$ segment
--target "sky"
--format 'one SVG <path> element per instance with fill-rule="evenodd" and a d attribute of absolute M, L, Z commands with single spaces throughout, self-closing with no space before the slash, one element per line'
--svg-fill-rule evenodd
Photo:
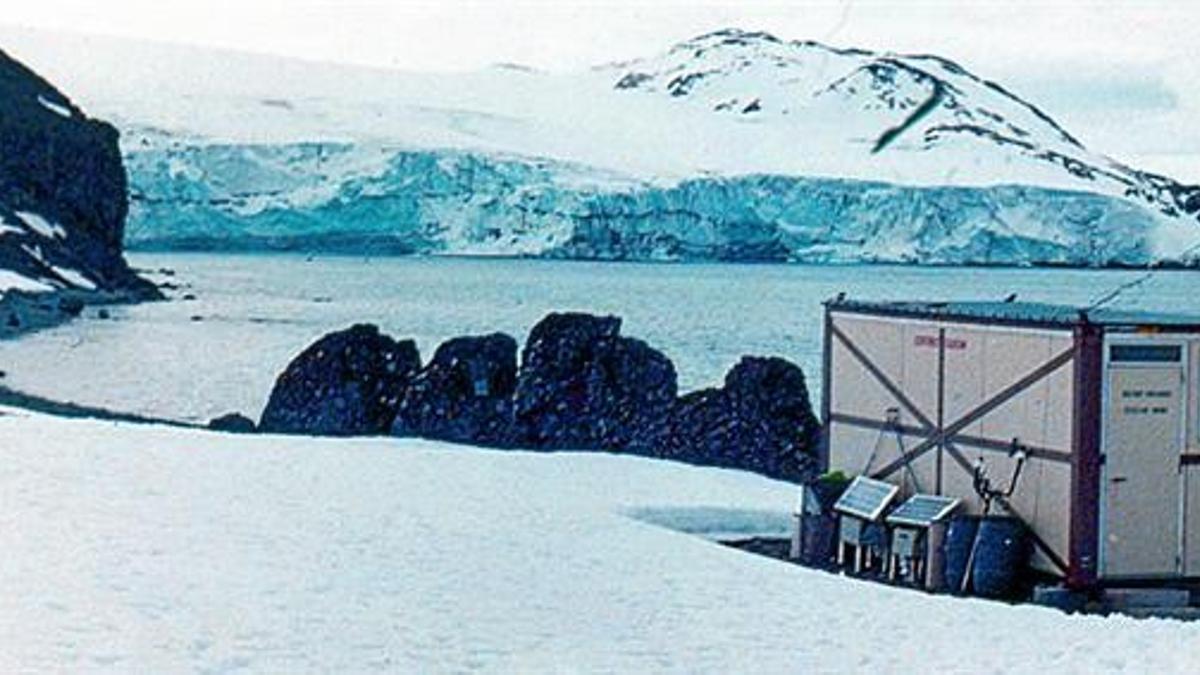
<path fill-rule="evenodd" d="M 785 39 L 815 39 L 832 44 L 888 51 L 934 53 L 957 61 L 978 74 L 998 81 L 1048 112 L 1093 149 L 1200 184 L 1200 133 L 1193 121 L 1200 118 L 1200 68 L 1194 56 L 1200 41 L 1200 25 L 1191 2 L 1162 0 L 1124 1 L 935 0 L 707 1 L 449 0 L 443 2 L 292 0 L 8 0 L 1 19 L 6 24 L 202 45 L 411 70 L 469 70 L 500 62 L 520 63 L 548 70 L 566 70 L 656 53 L 678 41 L 725 26 L 765 30 Z"/>

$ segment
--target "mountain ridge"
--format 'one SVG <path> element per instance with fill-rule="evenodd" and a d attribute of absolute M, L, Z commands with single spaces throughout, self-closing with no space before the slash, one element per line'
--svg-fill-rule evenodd
<path fill-rule="evenodd" d="M 460 254 L 565 255 L 559 244 L 580 231 L 578 203 L 674 201 L 683 192 L 704 203 L 697 231 L 675 239 L 706 240 L 706 233 L 742 230 L 736 214 L 783 207 L 721 202 L 747 185 L 788 183 L 791 196 L 827 179 L 857 184 L 819 197 L 856 201 L 855 208 L 828 209 L 823 219 L 804 218 L 813 233 L 836 228 L 828 220 L 862 212 L 878 182 L 904 189 L 964 188 L 959 240 L 986 231 L 1003 240 L 1007 231 L 1040 232 L 1037 246 L 994 260 L 942 258 L 945 247 L 915 240 L 930 229 L 919 210 L 902 217 L 903 205 L 944 203 L 944 195 L 883 205 L 897 220 L 875 231 L 867 221 L 851 224 L 865 233 L 862 259 L 904 262 L 1133 265 L 1161 260 L 1188 264 L 1200 236 L 1200 189 L 1096 154 L 1041 109 L 945 57 L 832 47 L 810 40 L 783 41 L 769 33 L 724 29 L 677 43 L 652 56 L 561 74 L 506 65 L 471 73 L 426 75 L 216 54 L 206 69 L 191 61 L 152 69 L 131 63 L 130 83 L 94 88 L 90 104 L 112 113 L 122 127 L 133 198 L 129 244 L 185 247 L 222 235 L 250 246 L 303 248 L 340 238 L 346 246 L 372 211 L 392 225 L 402 252 Z M 508 177 L 454 207 L 413 189 L 424 179 L 402 169 L 423 161 Z M 1047 214 L 971 204 L 1004 202 L 1008 185 L 1051 194 L 1092 193 L 1087 217 L 1077 217 L 1079 199 L 1039 200 Z M 1093 237 L 1079 228 L 1104 221 L 1103 233 L 1137 240 L 1093 249 L 1128 251 L 1122 258 L 1042 255 Z M 530 217 L 521 200 L 547 204 L 558 197 L 567 201 L 539 209 L 570 215 L 504 249 L 503 234 L 523 229 Z M 795 241 L 796 222 L 753 222 L 777 242 Z M 778 259 L 812 260 L 814 251 L 784 244 Z M 646 235 L 644 223 L 603 229 L 608 235 Z M 449 236 L 464 231 L 502 233 L 497 241 Z M 887 240 L 906 228 L 913 239 L 905 249 Z M 645 213 L 646 222 L 669 222 L 674 211 Z M 749 191 L 760 202 L 792 197 Z M 268 221 L 273 234 L 259 241 L 254 231 Z M 900 258 L 878 257 L 886 248 L 908 251 Z M 735 247 L 712 252 L 719 259 L 738 255 Z M 370 253 L 378 238 L 366 238 L 359 248 Z M 619 259 L 641 255 L 631 250 L 612 252 Z M 205 221 L 215 224 L 203 235 L 194 226 Z"/>

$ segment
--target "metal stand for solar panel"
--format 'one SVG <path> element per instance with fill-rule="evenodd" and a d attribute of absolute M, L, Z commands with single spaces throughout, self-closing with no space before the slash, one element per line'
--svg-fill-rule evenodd
<path fill-rule="evenodd" d="M 838 566 L 845 566 L 845 547 L 851 546 L 855 549 L 854 572 L 861 573 L 865 564 L 878 557 L 885 568 L 889 567 L 891 562 L 890 547 L 890 537 L 879 518 L 882 514 L 882 510 L 901 488 L 879 481 L 871 481 L 876 484 L 889 487 L 892 491 L 884 503 L 880 505 L 881 510 L 870 518 L 865 518 L 862 513 L 844 511 L 839 521 L 839 537 L 837 560 Z M 907 477 L 911 482 L 913 491 L 921 492 L 920 482 L 910 463 L 908 453 L 904 443 L 899 408 L 890 407 L 885 409 L 884 420 L 862 471 L 862 477 L 868 477 L 888 435 L 894 438 L 899 458 L 903 463 Z M 871 535 L 880 535 L 873 542 Z M 865 560 L 868 550 L 871 558 Z"/>
<path fill-rule="evenodd" d="M 902 565 L 907 564 L 907 578 L 913 583 L 918 583 L 923 579 L 928 587 L 936 581 L 931 574 L 936 570 L 940 570 L 940 566 L 934 563 L 939 551 L 941 535 L 947 518 L 959 507 L 961 500 L 945 496 L 916 494 L 912 496 L 888 515 L 886 521 L 892 528 L 887 570 L 888 578 L 894 581 Z"/>

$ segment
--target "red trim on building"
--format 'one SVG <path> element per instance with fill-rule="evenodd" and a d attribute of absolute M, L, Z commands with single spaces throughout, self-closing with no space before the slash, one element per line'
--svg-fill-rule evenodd
<path fill-rule="evenodd" d="M 1100 496 L 1102 403 L 1101 399 L 1103 370 L 1103 327 L 1084 321 L 1074 329 L 1074 343 L 1076 354 L 1074 361 L 1074 409 L 1072 431 L 1071 497 L 1067 585 L 1072 588 L 1083 589 L 1096 586 L 1099 573 Z"/>

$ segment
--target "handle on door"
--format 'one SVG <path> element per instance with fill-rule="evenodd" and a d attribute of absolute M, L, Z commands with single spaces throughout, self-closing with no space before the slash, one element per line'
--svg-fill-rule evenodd
<path fill-rule="evenodd" d="M 1110 483 L 1117 484 L 1125 482 L 1129 479 L 1123 476 L 1115 477 L 1110 479 Z"/>

